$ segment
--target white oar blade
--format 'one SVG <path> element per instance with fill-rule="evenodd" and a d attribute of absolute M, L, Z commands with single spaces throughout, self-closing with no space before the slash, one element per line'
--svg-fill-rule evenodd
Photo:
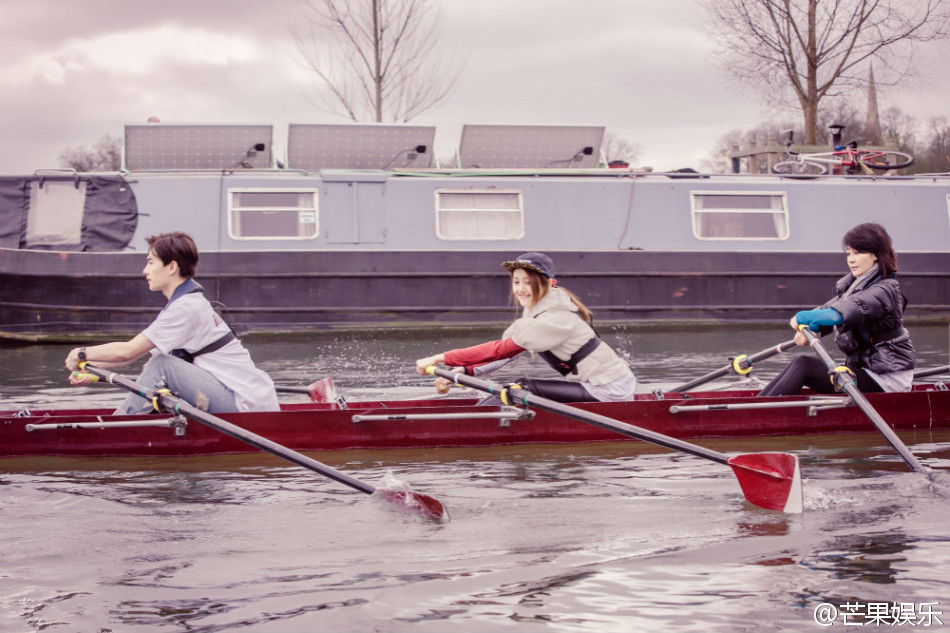
<path fill-rule="evenodd" d="M 337 396 L 334 384 L 331 377 L 326 377 L 315 382 L 308 386 L 308 393 L 312 402 L 317 403 L 323 403 L 336 401 Z"/>
<path fill-rule="evenodd" d="M 729 458 L 727 463 L 732 467 L 745 497 L 751 503 L 762 508 L 789 513 L 801 513 L 803 509 L 803 495 L 798 456 L 788 453 L 771 452 L 769 453 L 746 453 Z"/>

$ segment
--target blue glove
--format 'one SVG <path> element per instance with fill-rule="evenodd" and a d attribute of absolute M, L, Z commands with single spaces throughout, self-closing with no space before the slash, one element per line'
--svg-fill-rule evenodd
<path fill-rule="evenodd" d="M 807 326 L 812 332 L 818 332 L 821 326 L 831 326 L 843 323 L 843 317 L 837 310 L 830 308 L 825 309 L 802 311 L 795 314 L 795 319 L 798 324 Z"/>

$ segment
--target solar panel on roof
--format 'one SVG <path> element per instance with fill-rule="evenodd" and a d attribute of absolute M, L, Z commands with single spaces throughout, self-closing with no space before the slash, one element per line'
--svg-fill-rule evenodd
<path fill-rule="evenodd" d="M 323 169 L 374 169 L 372 170 L 431 167 L 435 132 L 435 127 L 375 124 L 290 124 L 288 136 L 288 168 L 316 171 Z"/>
<path fill-rule="evenodd" d="M 216 169 L 264 168 L 272 166 L 272 149 L 273 129 L 271 125 L 231 125 L 146 123 L 142 124 L 126 124 L 125 131 L 124 167 L 129 170 L 170 169 Z"/>
<path fill-rule="evenodd" d="M 512 125 L 477 125 L 467 124 L 463 126 L 459 150 L 460 168 L 591 168 L 597 165 L 605 130 L 603 126 Z"/>

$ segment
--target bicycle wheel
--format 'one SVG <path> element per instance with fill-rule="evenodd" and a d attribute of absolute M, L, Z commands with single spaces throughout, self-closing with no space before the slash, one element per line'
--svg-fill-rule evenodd
<path fill-rule="evenodd" d="M 824 164 L 805 160 L 802 161 L 792 160 L 782 161 L 776 163 L 771 166 L 772 173 L 783 175 L 821 175 L 827 173 L 827 168 Z"/>
<path fill-rule="evenodd" d="M 914 162 L 914 157 L 907 153 L 896 151 L 881 151 L 879 152 L 870 152 L 866 155 L 862 155 L 859 160 L 872 169 L 881 170 L 901 169 L 911 166 Z"/>

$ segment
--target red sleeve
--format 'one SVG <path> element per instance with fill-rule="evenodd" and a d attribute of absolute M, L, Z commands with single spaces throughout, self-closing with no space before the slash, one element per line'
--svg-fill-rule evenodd
<path fill-rule="evenodd" d="M 449 366 L 472 366 L 512 357 L 522 352 L 525 349 L 515 344 L 511 338 L 501 339 L 466 348 L 452 350 L 444 353 L 445 364 Z"/>

